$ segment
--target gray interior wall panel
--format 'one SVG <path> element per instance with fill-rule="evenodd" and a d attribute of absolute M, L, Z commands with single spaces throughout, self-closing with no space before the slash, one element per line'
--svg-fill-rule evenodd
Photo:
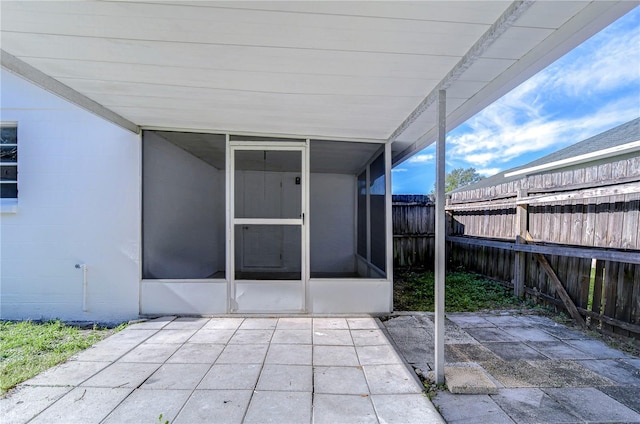
<path fill-rule="evenodd" d="M 355 246 L 355 201 L 356 179 L 355 175 L 337 174 L 311 173 L 310 180 L 310 248 L 311 272 L 351 273 L 356 271 L 354 258 Z"/>
<path fill-rule="evenodd" d="M 218 271 L 224 270 L 224 242 L 224 226 L 225 212 L 224 173 L 151 132 L 145 132 L 143 140 L 143 278 L 206 278 Z"/>

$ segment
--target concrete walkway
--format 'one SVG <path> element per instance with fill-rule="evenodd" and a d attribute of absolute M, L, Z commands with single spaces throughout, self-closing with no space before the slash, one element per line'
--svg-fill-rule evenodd
<path fill-rule="evenodd" d="M 445 375 L 450 391 L 438 391 L 433 401 L 448 424 L 474 423 L 478 424 L 519 423 L 640 423 L 640 358 L 609 347 L 604 343 L 545 317 L 513 313 L 449 313 L 445 325 Z M 428 375 L 433 365 L 433 313 L 407 313 L 394 316 L 384 322 L 399 351 L 415 368 Z"/>
<path fill-rule="evenodd" d="M 22 384 L 5 399 L 0 400 L 1 423 L 159 423 L 159 416 L 173 423 L 428 423 L 442 423 L 441 417 L 423 393 L 423 387 L 389 342 L 379 320 L 370 318 L 186 318 L 164 317 L 133 325 L 102 341 L 63 364 L 47 371 Z"/>

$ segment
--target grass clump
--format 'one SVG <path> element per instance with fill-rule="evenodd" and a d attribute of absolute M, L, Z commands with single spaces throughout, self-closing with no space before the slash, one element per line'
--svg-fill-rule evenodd
<path fill-rule="evenodd" d="M 87 348 L 120 328 L 109 330 L 95 327 L 91 330 L 82 330 L 76 327 L 68 326 L 58 321 L 39 323 L 26 321 L 22 322 L 0 322 L 0 395 L 4 395 L 9 389 L 47 369 L 64 361 L 77 352 Z"/>
<path fill-rule="evenodd" d="M 496 282 L 475 274 L 463 272 L 451 272 L 446 275 L 445 282 L 445 298 L 446 310 L 450 312 L 469 312 L 487 309 L 510 309 L 522 307 L 522 301 L 514 296 L 512 290 Z M 408 311 L 419 311 L 434 312 L 434 276 L 433 272 L 418 273 L 414 272 L 399 272 L 394 282 L 394 309 Z"/>

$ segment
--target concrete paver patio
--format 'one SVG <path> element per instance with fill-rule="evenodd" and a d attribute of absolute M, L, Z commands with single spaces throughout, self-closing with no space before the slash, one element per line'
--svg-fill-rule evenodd
<path fill-rule="evenodd" d="M 461 423 L 493 424 L 500 423 L 640 423 L 640 358 L 627 354 L 545 317 L 508 312 L 489 313 L 448 313 L 445 328 L 445 374 L 449 390 L 460 389 L 458 394 L 440 390 L 432 400 L 448 424 Z M 383 321 L 400 353 L 419 371 L 427 376 L 433 366 L 433 313 L 404 313 Z M 466 387 L 474 381 L 480 381 L 479 387 Z"/>
<path fill-rule="evenodd" d="M 0 400 L 2 423 L 157 423 L 159 415 L 173 423 L 444 423 L 433 405 L 422 392 L 423 387 L 386 337 L 379 320 L 372 318 L 219 318 L 162 317 L 133 325 L 76 355 L 72 359 L 25 382 L 6 398 Z"/>

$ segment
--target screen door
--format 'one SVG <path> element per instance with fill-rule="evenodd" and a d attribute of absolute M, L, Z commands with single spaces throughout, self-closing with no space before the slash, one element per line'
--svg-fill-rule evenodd
<path fill-rule="evenodd" d="M 230 240 L 232 244 L 231 273 L 230 308 L 232 312 L 256 313 L 267 312 L 303 312 L 305 308 L 305 215 L 305 197 L 307 188 L 306 165 L 306 145 L 296 142 L 278 144 L 271 142 L 264 143 L 233 141 L 230 148 L 231 182 L 231 217 Z"/>

